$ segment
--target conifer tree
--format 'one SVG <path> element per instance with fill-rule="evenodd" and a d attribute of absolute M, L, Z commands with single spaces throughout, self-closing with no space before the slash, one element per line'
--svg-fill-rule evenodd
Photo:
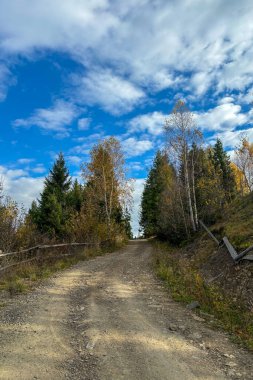
<path fill-rule="evenodd" d="M 156 155 L 154 160 L 153 165 L 149 173 L 145 184 L 141 202 L 141 209 L 140 224 L 143 230 L 145 236 L 150 236 L 157 233 L 157 229 L 159 210 L 159 206 L 161 195 L 164 189 L 165 185 L 165 176 L 166 172 L 165 167 L 169 166 L 168 165 L 167 156 L 159 150 Z"/>
<path fill-rule="evenodd" d="M 73 184 L 68 194 L 67 199 L 67 203 L 69 208 L 75 211 L 80 212 L 82 206 L 84 202 L 84 193 L 82 185 L 78 183 L 78 182 L 77 178 L 73 183 Z"/>
<path fill-rule="evenodd" d="M 47 232 L 51 235 L 59 235 L 63 234 L 65 225 L 67 218 L 67 195 L 71 185 L 71 179 L 62 153 L 60 153 L 44 183 L 44 188 L 37 206 L 33 203 L 30 213 L 32 220 L 38 227 L 40 231 Z"/>
<path fill-rule="evenodd" d="M 230 160 L 227 153 L 225 151 L 223 147 L 223 145 L 220 139 L 217 139 L 213 149 L 213 161 L 215 169 L 218 175 L 219 171 L 221 176 L 222 181 L 222 185 L 225 193 L 225 198 L 227 202 L 229 202 L 234 198 L 236 191 L 236 186 L 234 174 L 231 165 Z"/>
<path fill-rule="evenodd" d="M 197 202 L 200 216 L 205 222 L 212 223 L 220 216 L 225 202 L 225 193 L 223 187 L 223 181 L 221 171 L 217 171 L 214 164 L 213 157 L 213 149 L 209 147 L 207 149 L 199 151 L 199 157 L 197 163 L 197 167 L 195 179 L 196 185 L 196 190 Z"/>
<path fill-rule="evenodd" d="M 133 238 L 133 234 L 131 224 L 131 217 L 128 209 L 126 208 L 124 215 L 124 226 L 126 234 L 129 239 L 132 239 Z"/>
<path fill-rule="evenodd" d="M 53 193 L 56 197 L 58 201 L 62 206 L 66 204 L 66 196 L 68 191 L 69 191 L 71 184 L 71 180 L 68 169 L 67 169 L 64 157 L 62 153 L 60 152 L 58 157 L 53 166 L 53 167 L 50 171 L 49 175 L 45 180 L 45 188 L 47 188 L 49 192 L 49 193 Z"/>

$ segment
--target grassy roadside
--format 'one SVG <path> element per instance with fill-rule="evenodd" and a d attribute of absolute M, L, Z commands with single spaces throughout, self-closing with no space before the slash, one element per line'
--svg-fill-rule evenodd
<path fill-rule="evenodd" d="M 70 256 L 54 259 L 53 255 L 43 262 L 39 263 L 34 262 L 22 264 L 14 267 L 11 270 L 0 277 L 0 291 L 8 291 L 11 296 L 19 293 L 23 293 L 33 289 L 38 282 L 49 277 L 55 273 L 64 270 L 81 261 L 84 261 L 113 251 L 120 248 L 123 245 L 112 245 L 108 247 L 98 248 L 82 248 L 75 252 Z"/>
<path fill-rule="evenodd" d="M 234 303 L 232 299 L 222 293 L 222 290 L 216 286 L 206 284 L 200 272 L 194 264 L 189 260 L 178 254 L 178 249 L 172 247 L 167 244 L 156 241 L 153 243 L 155 250 L 154 257 L 154 262 L 156 274 L 166 283 L 174 300 L 186 303 L 197 300 L 201 306 L 200 311 L 212 316 L 212 326 L 221 327 L 230 333 L 232 338 L 246 346 L 253 351 L 253 314 L 243 304 L 239 305 Z"/>

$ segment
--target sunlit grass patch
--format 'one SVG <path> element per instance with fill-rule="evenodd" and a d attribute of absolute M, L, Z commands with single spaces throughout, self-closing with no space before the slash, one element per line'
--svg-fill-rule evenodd
<path fill-rule="evenodd" d="M 224 295 L 221 289 L 216 286 L 207 284 L 199 271 L 193 266 L 189 260 L 181 258 L 176 253 L 176 249 L 160 243 L 155 242 L 156 249 L 155 256 L 155 269 L 157 274 L 167 285 L 174 300 L 186 303 L 188 303 L 194 300 L 198 301 L 201 306 L 201 310 L 215 317 L 214 325 L 218 326 L 235 335 L 236 339 L 248 347 L 253 350 L 253 313 L 242 304 L 235 303 L 230 297 Z"/>
<path fill-rule="evenodd" d="M 49 258 L 43 261 L 22 264 L 12 267 L 11 270 L 2 275 L 0 279 L 0 291 L 3 290 L 8 291 L 12 295 L 25 292 L 34 287 L 38 281 L 48 278 L 56 272 L 64 270 L 81 261 L 107 253 L 119 248 L 119 246 L 109 246 L 105 248 L 97 247 L 82 249 L 80 249 L 72 254 L 74 255 L 59 257 L 59 251 L 55 259 L 53 255 Z"/>

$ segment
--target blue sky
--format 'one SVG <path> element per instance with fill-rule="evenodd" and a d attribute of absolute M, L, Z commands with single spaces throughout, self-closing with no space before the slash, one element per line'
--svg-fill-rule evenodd
<path fill-rule="evenodd" d="M 32 199 L 37 197 L 43 185 L 43 180 L 59 151 L 63 151 L 72 175 L 80 176 L 80 163 L 87 160 L 90 147 L 104 137 L 114 135 L 120 139 L 127 158 L 130 176 L 136 179 L 134 197 L 135 207 L 133 217 L 136 231 L 138 204 L 145 177 L 156 149 L 163 146 L 162 126 L 166 117 L 178 98 L 184 99 L 195 115 L 196 122 L 202 130 L 208 143 L 212 143 L 217 136 L 221 137 L 227 150 L 232 151 L 237 143 L 242 130 L 246 130 L 249 137 L 253 142 L 253 111 L 250 104 L 253 100 L 253 0 L 205 0 L 192 0 L 170 1 L 158 0 L 120 1 L 95 0 L 87 1 L 77 0 L 59 1 L 1 0 L 0 7 L 0 175 L 4 182 L 6 192 L 28 207 Z"/>

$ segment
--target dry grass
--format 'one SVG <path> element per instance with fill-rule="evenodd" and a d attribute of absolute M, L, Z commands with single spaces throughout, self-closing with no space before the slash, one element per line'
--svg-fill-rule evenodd
<path fill-rule="evenodd" d="M 172 296 L 177 301 L 188 303 L 196 299 L 200 303 L 202 311 L 206 312 L 215 316 L 214 324 L 221 327 L 232 334 L 238 340 L 244 344 L 253 351 L 253 314 L 242 304 L 234 303 L 232 299 L 224 294 L 220 288 L 216 286 L 206 284 L 200 272 L 197 268 L 196 262 L 192 261 L 188 257 L 178 254 L 178 250 L 167 245 L 155 242 L 156 251 L 154 259 L 156 271 L 157 275 L 165 281 L 169 288 Z"/>
<path fill-rule="evenodd" d="M 23 293 L 34 288 L 37 282 L 49 277 L 56 272 L 64 270 L 81 261 L 107 253 L 119 248 L 118 246 L 110 246 L 105 248 L 80 248 L 74 252 L 72 256 L 59 257 L 59 252 L 57 252 L 57 257 L 55 260 L 54 255 L 50 254 L 44 261 L 40 262 L 34 261 L 30 263 L 21 264 L 13 267 L 10 270 L 0 277 L 0 291 L 8 291 L 11 296 L 19 293 Z"/>

